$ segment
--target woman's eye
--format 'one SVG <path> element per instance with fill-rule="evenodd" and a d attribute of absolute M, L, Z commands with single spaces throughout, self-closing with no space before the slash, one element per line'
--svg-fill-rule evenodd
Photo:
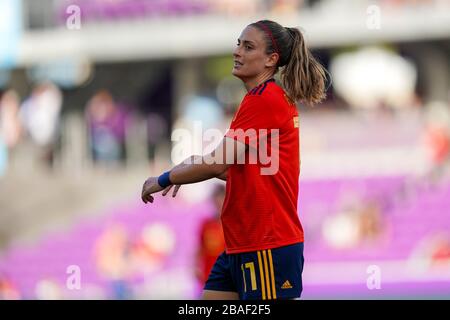
<path fill-rule="evenodd" d="M 244 46 L 246 50 L 250 50 L 253 49 L 251 46 L 247 45 Z M 235 45 L 239 47 L 241 43 L 239 42 Z"/>

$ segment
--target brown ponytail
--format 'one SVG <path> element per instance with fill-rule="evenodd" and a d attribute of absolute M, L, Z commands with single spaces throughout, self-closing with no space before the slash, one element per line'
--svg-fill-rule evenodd
<path fill-rule="evenodd" d="M 303 36 L 299 29 L 295 28 L 286 28 L 273 21 L 267 20 L 263 20 L 252 24 L 251 25 L 265 32 L 266 36 L 267 54 L 277 52 L 280 56 L 278 67 L 284 67 L 281 72 L 281 81 L 288 98 L 295 103 L 300 102 L 311 106 L 320 102 L 326 98 L 326 86 L 327 72 L 323 66 L 317 61 L 307 47 Z M 266 28 L 270 29 L 272 39 L 267 36 Z M 278 68 L 274 72 L 277 73 Z M 276 48 L 274 46 L 275 42 Z"/>
<path fill-rule="evenodd" d="M 281 78 L 283 86 L 288 96 L 292 101 L 297 102 L 305 103 L 309 105 L 313 105 L 322 101 L 326 96 L 325 90 L 326 82 L 326 72 L 322 65 L 315 59 L 307 47 L 302 33 L 296 28 L 286 28 L 291 36 L 293 41 L 290 58 L 281 73 Z"/>

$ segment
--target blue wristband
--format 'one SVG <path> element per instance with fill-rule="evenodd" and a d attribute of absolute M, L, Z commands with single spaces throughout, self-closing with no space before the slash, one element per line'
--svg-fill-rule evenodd
<path fill-rule="evenodd" d="M 169 170 L 158 177 L 158 184 L 163 188 L 165 188 L 171 185 L 172 185 L 172 181 L 171 183 L 169 176 L 170 172 Z"/>

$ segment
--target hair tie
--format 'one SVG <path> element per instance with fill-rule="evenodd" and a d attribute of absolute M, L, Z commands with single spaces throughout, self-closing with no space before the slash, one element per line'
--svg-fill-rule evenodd
<path fill-rule="evenodd" d="M 285 27 L 285 28 L 287 31 L 289 35 L 292 39 L 292 40 L 296 40 L 295 39 L 292 29 L 288 27 Z"/>

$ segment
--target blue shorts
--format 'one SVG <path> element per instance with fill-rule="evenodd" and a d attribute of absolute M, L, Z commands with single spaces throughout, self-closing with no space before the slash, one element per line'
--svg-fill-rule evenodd
<path fill-rule="evenodd" d="M 245 300 L 287 299 L 300 298 L 302 290 L 302 274 L 304 262 L 303 251 L 303 242 L 277 248 L 257 251 L 234 254 L 226 254 L 224 251 L 217 259 L 204 286 L 204 290 L 225 291 L 238 292 L 239 298 Z"/>

